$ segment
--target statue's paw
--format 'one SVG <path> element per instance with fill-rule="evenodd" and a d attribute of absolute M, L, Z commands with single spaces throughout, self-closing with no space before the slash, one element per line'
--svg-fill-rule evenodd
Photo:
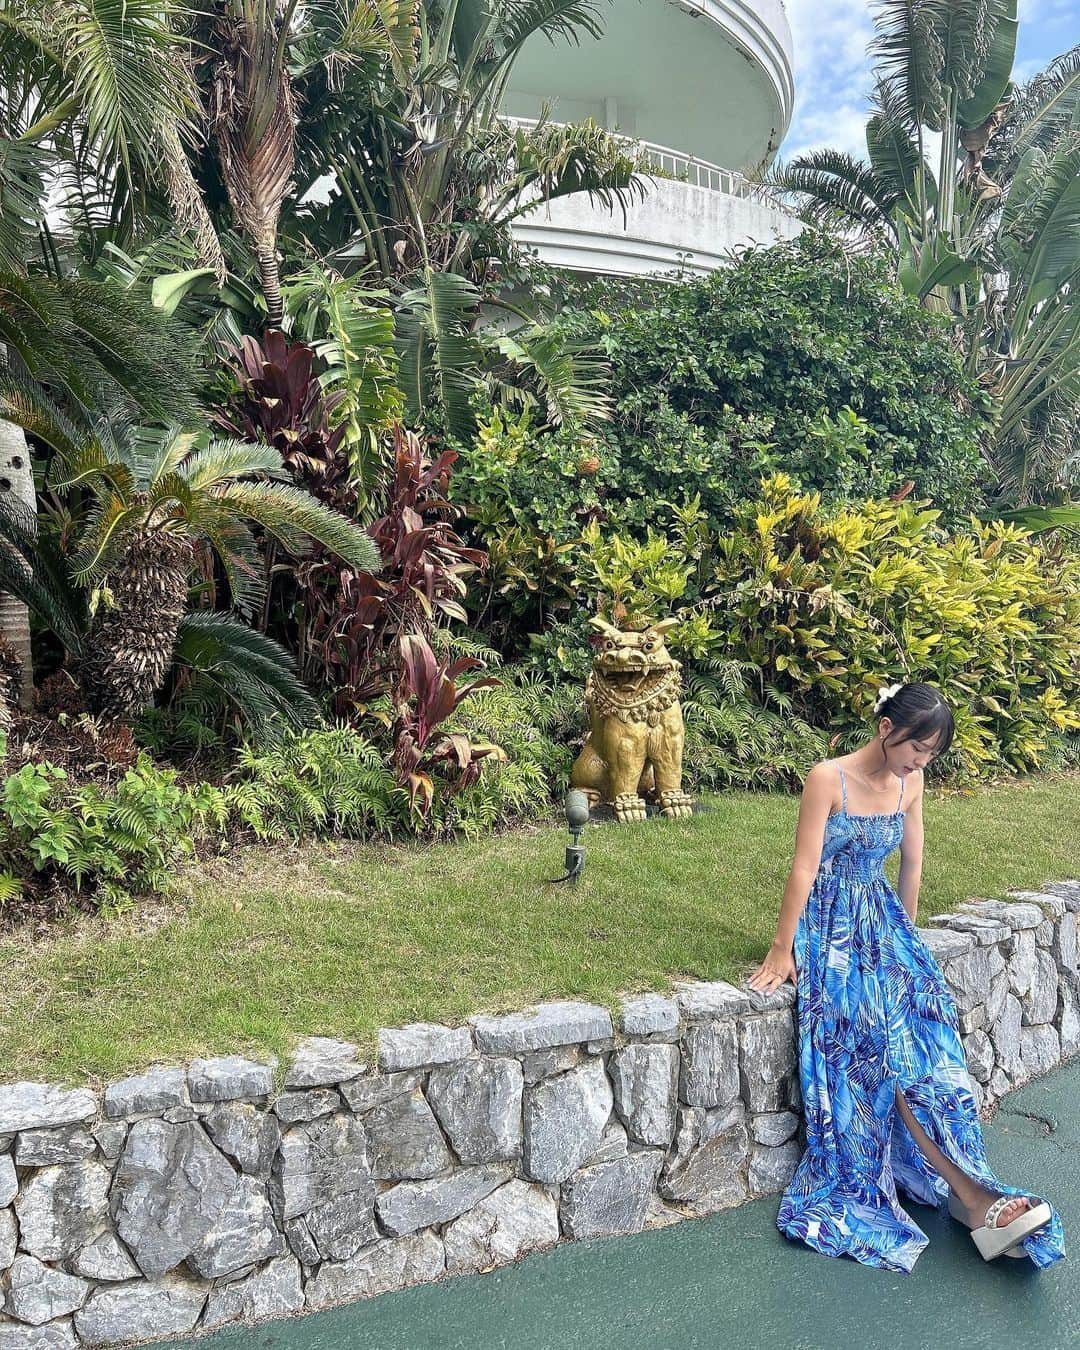
<path fill-rule="evenodd" d="M 681 791 L 668 790 L 661 793 L 659 798 L 660 802 L 661 813 L 664 817 L 672 819 L 690 817 L 693 813 L 693 800 L 689 794 Z"/>
<path fill-rule="evenodd" d="M 643 822 L 646 818 L 646 808 L 644 800 L 635 793 L 627 793 L 616 796 L 612 805 L 616 820 L 621 823 Z"/>

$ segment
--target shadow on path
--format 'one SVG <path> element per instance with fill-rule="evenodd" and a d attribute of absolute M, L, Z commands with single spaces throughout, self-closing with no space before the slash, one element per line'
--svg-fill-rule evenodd
<path fill-rule="evenodd" d="M 314 1315 L 223 1331 L 185 1345 L 207 1350 L 514 1350 L 660 1350 L 782 1347 L 786 1350 L 834 1350 L 855 1345 L 870 1350 L 981 1350 L 1015 1342 L 1039 1345 L 1040 1350 L 1075 1350 L 1080 1344 L 1080 1276 L 1071 1255 L 1041 1273 L 1026 1259 L 984 1263 L 963 1227 L 929 1207 L 911 1204 L 910 1212 L 931 1240 L 910 1275 L 863 1267 L 851 1259 L 830 1260 L 786 1239 L 774 1228 L 778 1197 L 774 1196 L 708 1218 L 622 1238 L 570 1243 L 482 1276 L 453 1278 Z M 1067 1244 L 1080 1232 L 1080 1060 L 1007 1096 L 986 1132 L 988 1159 L 1001 1179 L 1051 1197 L 1063 1219 Z"/>

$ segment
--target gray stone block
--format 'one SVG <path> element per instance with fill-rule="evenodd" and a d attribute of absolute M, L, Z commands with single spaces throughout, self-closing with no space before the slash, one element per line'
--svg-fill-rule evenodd
<path fill-rule="evenodd" d="M 448 1225 L 443 1233 L 447 1272 L 452 1273 L 475 1273 L 515 1260 L 529 1252 L 549 1247 L 557 1242 L 560 1235 L 557 1204 L 543 1187 L 518 1180 L 511 1180 L 481 1200 L 477 1206 Z"/>
<path fill-rule="evenodd" d="M 524 1133 L 523 1172 L 531 1179 L 549 1182 L 562 1182 L 597 1149 L 613 1105 L 612 1088 L 601 1061 L 591 1060 L 564 1074 L 545 1080 L 526 1091 L 524 1105 Z"/>
<path fill-rule="evenodd" d="M 563 1231 L 572 1238 L 584 1238 L 640 1231 L 644 1226 L 649 1204 L 663 1157 L 658 1151 L 644 1150 L 620 1159 L 579 1170 L 561 1187 L 559 1211 Z"/>
<path fill-rule="evenodd" d="M 260 1098 L 269 1095 L 273 1089 L 273 1066 L 258 1063 L 236 1055 L 215 1058 L 193 1060 L 188 1070 L 188 1084 L 191 1101 L 199 1103 L 217 1103 L 249 1098 Z"/>
<path fill-rule="evenodd" d="M 300 1089 L 331 1086 L 350 1081 L 364 1073 L 366 1066 L 357 1060 L 358 1047 L 353 1044 L 326 1037 L 308 1037 L 301 1041 L 294 1052 L 282 1086 L 286 1089 Z"/>
<path fill-rule="evenodd" d="M 36 1258 L 28 1255 L 17 1255 L 7 1274 L 8 1290 L 6 1304 L 7 1311 L 22 1322 L 37 1326 L 68 1315 L 83 1305 L 90 1289 L 90 1282 L 46 1265 Z"/>
<path fill-rule="evenodd" d="M 795 985 L 788 980 L 769 993 L 749 988 L 744 982 L 739 989 L 746 994 L 750 1001 L 750 1010 L 754 1012 L 773 1011 L 795 1007 L 797 1003 L 797 993 Z"/>
<path fill-rule="evenodd" d="M 432 1070 L 427 1087 L 427 1098 L 461 1162 L 470 1165 L 516 1158 L 521 1155 L 523 1144 L 522 1104 L 523 1096 L 523 1070 L 517 1059 L 482 1056 Z"/>
<path fill-rule="evenodd" d="M 576 1045 L 566 1045 L 523 1054 L 521 1060 L 524 1082 L 529 1085 L 576 1067 L 583 1059 L 583 1049 Z"/>
<path fill-rule="evenodd" d="M 676 989 L 676 1000 L 681 1013 L 688 1021 L 695 1021 L 732 1017 L 751 1008 L 750 992 L 739 989 L 725 981 L 695 982 L 678 985 Z"/>
<path fill-rule="evenodd" d="M 99 1287 L 93 1291 L 83 1306 L 75 1315 L 75 1327 L 83 1344 L 95 1346 L 118 1341 L 125 1342 L 160 1338 L 171 1335 L 185 1335 L 194 1328 L 206 1299 L 206 1287 L 176 1275 L 156 1279 Z"/>
<path fill-rule="evenodd" d="M 60 1261 L 71 1256 L 109 1227 L 108 1193 L 111 1176 L 106 1166 L 93 1161 L 38 1169 L 25 1179 L 14 1206 L 18 1217 L 21 1249 L 46 1261 Z"/>
<path fill-rule="evenodd" d="M 1059 985 L 1057 1010 L 1055 1014 L 1054 1025 L 1059 1033 L 1061 1054 L 1063 1058 L 1068 1057 L 1080 1050 L 1080 1008 L 1074 986 L 1063 981 Z"/>
<path fill-rule="evenodd" d="M 648 993 L 627 998 L 623 1001 L 620 1018 L 620 1029 L 626 1036 L 660 1036 L 669 1034 L 676 1038 L 679 1030 L 679 1009 L 676 1000 L 654 993 Z"/>
<path fill-rule="evenodd" d="M 365 1204 L 373 1189 L 367 1154 L 367 1137 L 363 1124 L 356 1118 L 345 1112 L 295 1127 L 283 1135 L 271 1178 L 271 1198 L 280 1222 L 308 1213 L 317 1205 L 347 1194 L 359 1193 Z"/>
<path fill-rule="evenodd" d="M 234 1321 L 251 1321 L 283 1316 L 300 1310 L 305 1304 L 299 1261 L 292 1255 L 283 1255 L 269 1262 L 266 1266 L 242 1279 L 214 1288 L 209 1295 L 199 1330 L 209 1330 Z"/>
<path fill-rule="evenodd" d="M 247 1266 L 256 1265 L 281 1255 L 285 1252 L 285 1241 L 276 1227 L 264 1184 L 252 1177 L 244 1176 L 237 1181 L 235 1188 L 208 1232 L 201 1238 L 187 1257 L 187 1263 L 194 1273 L 207 1279 L 219 1278 Z"/>
<path fill-rule="evenodd" d="M 161 1120 L 143 1119 L 131 1127 L 112 1187 L 111 1203 L 117 1232 L 146 1276 L 158 1276 L 170 1270 L 191 1253 L 215 1225 L 231 1200 L 237 1181 L 235 1170 L 211 1143 L 201 1125 L 193 1122 L 171 1125 Z"/>
<path fill-rule="evenodd" d="M 710 1111 L 693 1107 L 680 1110 L 675 1144 L 665 1163 L 658 1184 L 659 1194 L 694 1215 L 713 1213 L 740 1203 L 749 1197 L 747 1174 L 749 1141 L 743 1104 L 737 1101 L 733 1106 Z"/>
<path fill-rule="evenodd" d="M 750 1121 L 751 1136 L 756 1143 L 770 1147 L 776 1147 L 790 1140 L 798 1130 L 799 1119 L 792 1111 L 780 1111 L 755 1114 Z"/>
<path fill-rule="evenodd" d="M 472 1034 L 467 1026 L 452 1028 L 437 1024 L 417 1023 L 400 1028 L 380 1029 L 378 1033 L 379 1068 L 385 1072 L 398 1072 L 459 1061 L 473 1052 Z"/>
<path fill-rule="evenodd" d="M 67 1089 L 57 1085 L 31 1082 L 18 1082 L 0 1086 L 0 1135 L 13 1134 L 20 1131 L 53 1127 L 84 1122 L 97 1114 L 97 1100 L 94 1093 L 86 1089 Z"/>
<path fill-rule="evenodd" d="M 428 1179 L 447 1172 L 453 1167 L 453 1159 L 437 1122 L 421 1090 L 417 1088 L 412 1093 L 398 1096 L 369 1112 L 365 1118 L 369 1149 L 369 1160 L 373 1178 L 383 1180 Z"/>
<path fill-rule="evenodd" d="M 487 1195 L 511 1178 L 513 1170 L 510 1164 L 498 1163 L 460 1169 L 447 1178 L 415 1182 L 402 1182 L 381 1193 L 376 1200 L 376 1209 L 383 1228 L 393 1236 L 402 1236 L 433 1225 L 449 1222 L 474 1207 Z"/>
<path fill-rule="evenodd" d="M 1020 1037 L 1020 1049 L 1025 1071 L 1028 1077 L 1040 1075 L 1049 1071 L 1058 1065 L 1061 1057 L 1059 1035 L 1052 1026 L 1044 1024 L 1021 1028 Z"/>
<path fill-rule="evenodd" d="M 109 1232 L 101 1235 L 77 1254 L 72 1263 L 72 1269 L 76 1274 L 98 1282 L 120 1282 L 141 1277 L 141 1273 L 115 1234 Z"/>
<path fill-rule="evenodd" d="M 609 1066 L 613 1088 L 615 1105 L 631 1137 L 640 1144 L 667 1148 L 673 1138 L 676 1118 L 679 1053 L 677 1046 L 669 1044 L 631 1044 L 613 1053 Z"/>
<path fill-rule="evenodd" d="M 127 1134 L 128 1124 L 124 1121 L 110 1121 L 100 1120 L 91 1127 L 91 1133 L 95 1139 L 102 1154 L 108 1160 L 113 1161 L 120 1157 Z"/>
<path fill-rule="evenodd" d="M 734 1018 L 691 1024 L 685 1029 L 681 1043 L 679 1094 L 681 1100 L 692 1106 L 711 1107 L 727 1106 L 739 1096 L 738 1025 Z"/>
<path fill-rule="evenodd" d="M 1022 1020 L 1025 1025 L 1032 1026 L 1051 1022 L 1057 1008 L 1059 975 L 1057 964 L 1049 950 L 1039 949 L 1036 954 L 1036 965 L 1034 977 L 1026 997 L 1022 999 Z"/>
<path fill-rule="evenodd" d="M 980 1084 L 988 1084 L 994 1065 L 994 1049 L 989 1037 L 983 1030 L 977 1030 L 963 1040 L 968 1069 L 972 1077 Z"/>
<path fill-rule="evenodd" d="M 376 1240 L 379 1235 L 375 1222 L 374 1211 L 375 1193 L 373 1187 L 344 1193 L 328 1199 L 314 1206 L 303 1219 L 322 1260 L 346 1260 L 362 1247 Z"/>
<path fill-rule="evenodd" d="M 797 1070 L 794 1021 L 790 1010 L 748 1016 L 739 1022 L 740 1091 L 751 1112 L 783 1110 L 787 1103 L 787 1085 L 789 1077 Z"/>
<path fill-rule="evenodd" d="M 281 1126 L 277 1117 L 246 1102 L 231 1102 L 218 1105 L 203 1117 L 202 1123 L 215 1146 L 235 1162 L 243 1172 L 261 1178 L 268 1177 L 281 1140 Z"/>
<path fill-rule="evenodd" d="M 10 1208 L 0 1209 L 0 1273 L 8 1269 L 14 1261 L 17 1249 L 18 1237 L 17 1224 L 14 1211 Z"/>
<path fill-rule="evenodd" d="M 18 1193 L 19 1185 L 13 1158 L 10 1153 L 0 1154 L 0 1207 L 10 1205 Z"/>
<path fill-rule="evenodd" d="M 973 949 L 976 945 L 973 937 L 967 933 L 956 932 L 946 928 L 918 927 L 915 931 L 938 963 L 963 955 Z"/>
<path fill-rule="evenodd" d="M 987 951 L 979 946 L 961 955 L 948 960 L 941 967 L 949 986 L 958 1012 L 969 1012 L 988 998 L 990 989 L 989 962 Z"/>
<path fill-rule="evenodd" d="M 803 1146 L 795 1140 L 772 1147 L 756 1144 L 752 1145 L 750 1152 L 748 1180 L 750 1193 L 757 1196 L 776 1193 L 785 1189 L 794 1174 L 803 1153 Z"/>
<path fill-rule="evenodd" d="M 401 1095 L 410 1093 L 423 1083 L 423 1071 L 401 1071 L 403 1072 L 366 1074 L 341 1085 L 340 1090 L 347 1104 L 354 1113 L 363 1114 Z"/>
<path fill-rule="evenodd" d="M 571 1001 L 562 1001 L 545 1004 L 532 1011 L 499 1016 L 482 1015 L 471 1019 L 478 1049 L 484 1054 L 495 1055 L 519 1054 L 561 1045 L 583 1042 L 612 1035 L 613 1029 L 610 1013 L 600 1006 Z"/>
<path fill-rule="evenodd" d="M 432 1232 L 421 1232 L 378 1242 L 362 1250 L 348 1262 L 324 1264 L 306 1285 L 306 1306 L 314 1310 L 373 1296 L 412 1285 L 437 1279 L 446 1272 L 442 1239 Z"/>
<path fill-rule="evenodd" d="M 105 1090 L 104 1107 L 108 1119 L 118 1119 L 129 1116 L 158 1114 L 172 1107 L 189 1105 L 185 1070 L 180 1066 L 156 1068 L 109 1085 Z"/>
<path fill-rule="evenodd" d="M 313 1120 L 323 1116 L 330 1115 L 342 1108 L 342 1099 L 338 1092 L 332 1087 L 283 1092 L 273 1104 L 273 1113 L 286 1125 Z"/>
<path fill-rule="evenodd" d="M 78 1344 L 71 1318 L 65 1318 L 50 1324 L 38 1327 L 14 1323 L 0 1323 L 0 1350 L 74 1350 Z"/>
<path fill-rule="evenodd" d="M 1051 952 L 1061 972 L 1075 980 L 1078 970 L 1077 927 L 1076 913 L 1066 912 L 1055 927 L 1054 939 L 1051 944 Z"/>
<path fill-rule="evenodd" d="M 37 1167 L 77 1162 L 94 1156 L 97 1152 L 97 1141 L 82 1125 L 70 1125 L 51 1129 L 31 1130 L 21 1132 L 17 1137 L 15 1149 L 15 1162 L 20 1167 Z"/>

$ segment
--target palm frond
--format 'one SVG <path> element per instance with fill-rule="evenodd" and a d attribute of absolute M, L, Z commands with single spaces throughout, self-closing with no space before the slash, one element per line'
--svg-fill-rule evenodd
<path fill-rule="evenodd" d="M 234 482 L 214 490 L 216 497 L 235 514 L 254 521 L 281 541 L 291 551 L 296 551 L 298 537 L 309 536 L 352 566 L 367 571 L 379 571 L 380 563 L 377 548 L 367 532 L 339 513 L 327 507 L 303 490 L 281 483 Z"/>
<path fill-rule="evenodd" d="M 449 433 L 466 441 L 476 429 L 469 399 L 476 383 L 479 347 L 470 330 L 478 312 L 480 297 L 476 287 L 466 278 L 455 273 L 436 272 L 428 266 L 419 277 L 420 284 L 402 295 L 396 318 L 396 344 L 400 359 L 400 380 L 406 400 L 406 415 L 413 421 L 421 419 L 435 401 L 441 405 Z"/>
<path fill-rule="evenodd" d="M 787 193 L 798 194 L 802 199 L 801 210 L 809 221 L 819 224 L 835 216 L 871 231 L 885 230 L 895 235 L 891 214 L 898 197 L 892 187 L 869 166 L 844 152 L 826 149 L 806 153 L 775 169 L 766 179 L 767 184 Z"/>
<path fill-rule="evenodd" d="M 175 657 L 194 674 L 196 687 L 186 692 L 198 696 L 211 687 L 222 705 L 232 705 L 256 740 L 265 740 L 268 732 L 317 726 L 322 720 L 317 702 L 297 676 L 293 659 L 278 643 L 226 614 L 195 610 L 184 617 L 178 633 Z"/>
<path fill-rule="evenodd" d="M 91 141 L 130 172 L 133 157 L 152 165 L 159 151 L 158 131 L 164 119 L 187 121 L 194 94 L 179 55 L 181 39 L 170 23 L 173 6 L 156 0 L 81 0 L 77 3 L 49 6 L 53 38 L 71 74 Z"/>
<path fill-rule="evenodd" d="M 195 451 L 179 469 L 192 491 L 201 492 L 238 479 L 258 475 L 287 479 L 288 474 L 282 463 L 281 452 L 273 446 L 232 439 L 215 439 L 206 448 Z"/>
<path fill-rule="evenodd" d="M 516 368 L 535 378 L 550 423 L 554 426 L 567 425 L 587 429 L 611 417 L 610 369 L 602 354 L 589 344 L 571 339 L 553 327 L 534 324 L 490 340 L 497 351 Z"/>
<path fill-rule="evenodd" d="M 71 654 L 78 657 L 81 653 L 88 625 L 88 619 L 83 592 L 73 581 L 65 560 L 52 540 L 39 532 L 36 514 L 15 499 L 0 497 L 0 588 L 16 596 L 60 641 Z"/>

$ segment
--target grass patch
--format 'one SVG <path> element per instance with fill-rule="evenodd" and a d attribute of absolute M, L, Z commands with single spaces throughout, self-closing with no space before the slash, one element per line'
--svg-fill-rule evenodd
<path fill-rule="evenodd" d="M 38 943 L 16 936 L 0 940 L 0 1041 L 5 1053 L 0 1077 L 80 1080 L 113 1077 L 158 1060 L 234 1051 L 283 1054 L 300 1034 L 338 1035 L 370 1047 L 374 1028 L 417 1020 L 455 1021 L 479 1010 L 512 1010 L 549 997 L 572 996 L 613 1005 L 620 992 L 667 988 L 673 976 L 741 979 L 770 943 L 793 844 L 797 802 L 785 796 L 729 793 L 707 799 L 711 810 L 690 820 L 589 830 L 586 876 L 576 889 L 543 885 L 561 871 L 565 833 L 558 827 L 503 835 L 473 844 L 387 848 L 312 843 L 297 850 L 255 850 L 190 869 L 176 899 L 147 904 L 113 921 L 73 922 Z M 1080 817 L 1079 779 L 1075 776 L 1030 779 L 964 796 L 939 796 L 926 805 L 927 842 L 919 922 L 966 899 L 1076 874 Z"/>

